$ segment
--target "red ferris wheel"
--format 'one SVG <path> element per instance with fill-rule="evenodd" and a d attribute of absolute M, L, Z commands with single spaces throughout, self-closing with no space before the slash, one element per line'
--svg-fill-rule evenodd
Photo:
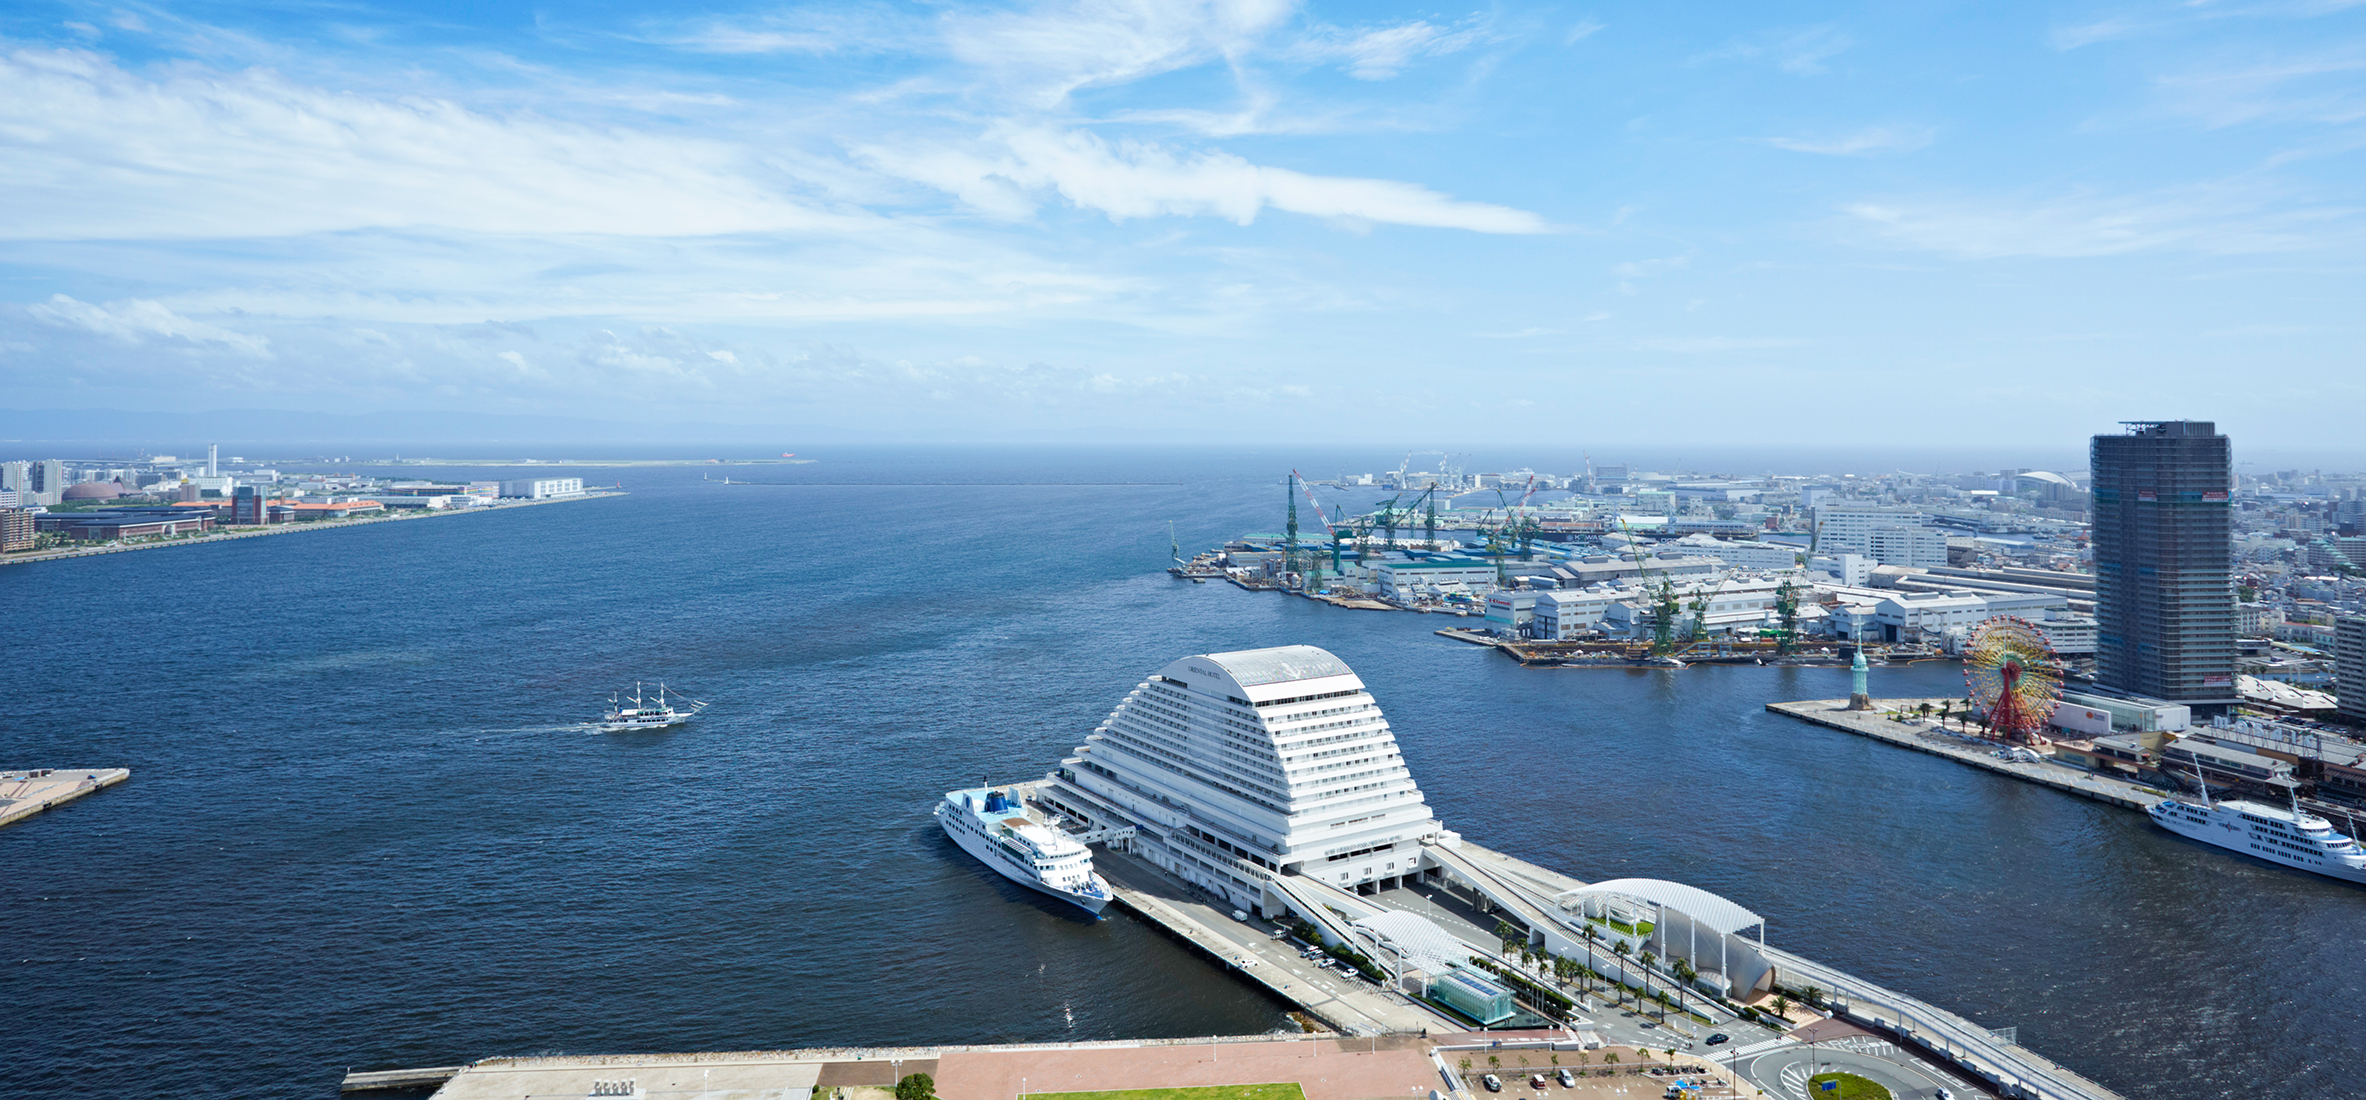
<path fill-rule="evenodd" d="M 2046 635 L 2033 624 L 2019 617 L 2001 616 L 1986 620 L 1974 630 L 1964 652 L 1968 697 L 1989 728 L 2006 741 L 2027 742 L 2037 739 L 2051 717 L 2061 694 L 2061 667 Z"/>

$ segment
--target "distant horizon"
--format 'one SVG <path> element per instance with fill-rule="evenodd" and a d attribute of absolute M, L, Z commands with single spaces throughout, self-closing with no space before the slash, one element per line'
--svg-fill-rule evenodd
<path fill-rule="evenodd" d="M 234 430 L 256 410 L 161 414 L 162 419 L 189 423 L 143 431 L 34 437 L 20 433 L 23 422 L 57 412 L 91 416 L 81 428 L 144 417 L 118 410 L 0 410 L 0 461 L 41 458 L 130 461 L 142 452 L 202 461 L 208 443 L 220 447 L 223 455 L 290 463 L 349 457 L 353 466 L 385 466 L 392 460 L 589 461 L 764 461 L 789 453 L 823 462 L 944 453 L 1017 454 L 1103 451 L 1138 456 L 1168 454 L 1250 469 L 1269 459 L 1276 478 L 1295 467 L 1310 480 L 1395 470 L 1406 455 L 1448 451 L 1467 473 L 1525 469 L 1562 476 L 1583 471 L 1587 460 L 1656 472 L 1733 475 L 1738 477 L 1907 474 L 1948 476 L 2013 468 L 2075 473 L 2087 469 L 2086 436 L 2065 445 L 2039 447 L 1864 443 L 1719 441 L 1691 446 L 1656 442 L 1577 444 L 1561 441 L 1425 442 L 1387 445 L 1283 440 L 1183 441 L 1158 439 L 902 438 L 793 426 L 591 421 L 556 417 L 497 417 L 427 412 L 340 418 L 272 412 L 291 421 L 422 420 L 416 432 L 332 435 L 300 433 L 250 436 Z M 2337 474 L 2366 473 L 2366 449 L 2250 448 L 2232 432 L 2238 471 L 2249 477 L 2290 469 Z M 509 423 L 509 430 L 472 433 L 429 430 L 457 419 Z M 220 416 L 233 430 L 206 436 L 204 421 Z M 616 438 L 618 427 L 641 433 L 640 438 Z"/>

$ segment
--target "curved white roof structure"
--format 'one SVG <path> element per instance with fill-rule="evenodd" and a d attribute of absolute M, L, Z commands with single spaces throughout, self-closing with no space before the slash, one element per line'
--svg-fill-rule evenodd
<path fill-rule="evenodd" d="M 1433 975 L 1441 975 L 1456 966 L 1466 964 L 1472 955 L 1470 947 L 1429 920 L 1414 913 L 1390 910 L 1352 922 L 1355 927 L 1370 931 L 1395 950 L 1410 964 Z"/>
<path fill-rule="evenodd" d="M 1700 926 L 1724 934 L 1732 934 L 1764 922 L 1760 915 L 1721 896 L 1692 886 L 1665 880 L 1629 878 L 1602 881 L 1557 895 L 1555 900 L 1607 895 L 1634 899 L 1683 913 Z"/>

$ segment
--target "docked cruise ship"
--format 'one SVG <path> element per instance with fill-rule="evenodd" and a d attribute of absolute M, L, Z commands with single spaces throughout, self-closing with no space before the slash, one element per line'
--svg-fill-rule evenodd
<path fill-rule="evenodd" d="M 979 788 L 949 792 L 934 812 L 943 830 L 963 849 L 1008 878 L 1081 907 L 1097 916 L 1112 897 L 1105 881 L 1094 871 L 1090 850 L 1033 813 L 1000 789 Z"/>
<path fill-rule="evenodd" d="M 2334 830 L 2328 821 L 2295 808 L 2285 809 L 2245 800 L 2212 801 L 2205 791 L 2199 803 L 2173 798 L 2155 804 L 2147 811 L 2155 823 L 2178 834 L 2273 862 L 2353 882 L 2366 883 L 2366 853 L 2355 840 Z"/>
<path fill-rule="evenodd" d="M 1277 911 L 1283 900 L 1268 897 L 1268 884 L 1280 873 L 1296 873 L 1346 891 L 1390 886 L 1419 873 L 1424 839 L 1458 840 L 1439 825 L 1406 767 L 1390 725 L 1365 685 L 1343 661 L 1321 648 L 1304 645 L 1184 657 L 1137 685 L 1077 751 L 1036 791 L 1036 797 L 1061 813 L 1097 828 L 1134 829 L 1124 849 L 1246 910 Z"/>

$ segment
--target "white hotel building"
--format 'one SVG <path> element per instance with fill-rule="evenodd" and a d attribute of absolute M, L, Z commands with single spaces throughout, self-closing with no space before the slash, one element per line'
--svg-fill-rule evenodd
<path fill-rule="evenodd" d="M 1352 893 L 1363 887 L 1385 888 L 1417 872 L 1424 838 L 1447 837 L 1411 778 L 1382 709 L 1351 669 L 1326 650 L 1304 645 L 1183 657 L 1139 684 L 1037 792 L 1040 799 L 1092 826 L 1135 826 L 1129 850 L 1177 876 L 1223 895 L 1239 908 L 1272 910 L 1265 885 L 1277 871 L 1295 873 Z"/>

